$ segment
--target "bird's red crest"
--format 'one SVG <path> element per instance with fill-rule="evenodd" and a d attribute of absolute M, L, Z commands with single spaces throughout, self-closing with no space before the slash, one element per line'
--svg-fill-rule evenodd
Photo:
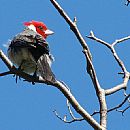
<path fill-rule="evenodd" d="M 35 27 L 39 27 L 40 26 L 44 28 L 44 30 L 48 30 L 47 29 L 46 25 L 42 22 L 31 20 L 33 21 L 28 22 L 24 22 L 24 25 L 27 26 L 31 25 L 32 23 Z"/>
<path fill-rule="evenodd" d="M 40 22 L 32 20 L 33 21 L 28 22 L 24 22 L 25 27 L 26 26 L 30 26 L 31 24 L 35 26 L 37 33 L 38 33 L 44 37 L 45 38 L 48 36 L 44 33 L 47 29 L 46 25 L 42 22 Z"/>

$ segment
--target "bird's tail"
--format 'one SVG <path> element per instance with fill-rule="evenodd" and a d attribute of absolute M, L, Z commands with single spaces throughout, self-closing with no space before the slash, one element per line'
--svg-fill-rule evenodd
<path fill-rule="evenodd" d="M 43 55 L 38 59 L 37 63 L 37 67 L 38 75 L 40 75 L 43 79 L 47 81 L 55 83 L 54 82 L 56 81 L 55 76 L 52 71 L 51 68 L 51 61 L 52 59 L 48 56 L 50 55 L 45 54 Z"/>

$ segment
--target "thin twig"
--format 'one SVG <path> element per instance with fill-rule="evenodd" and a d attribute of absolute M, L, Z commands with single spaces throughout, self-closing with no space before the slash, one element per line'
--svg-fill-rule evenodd
<path fill-rule="evenodd" d="M 72 111 L 70 105 L 69 101 L 67 99 L 67 107 L 71 117 L 73 118 L 71 119 L 75 119 L 75 116 L 74 116 Z"/>
<path fill-rule="evenodd" d="M 81 121 L 85 119 L 83 118 L 76 118 L 73 113 L 71 109 L 71 107 L 68 99 L 67 101 L 67 105 L 69 113 L 72 119 L 72 120 L 77 121 Z"/>
<path fill-rule="evenodd" d="M 130 36 L 125 37 L 120 39 L 114 40 L 116 41 L 112 43 L 112 46 L 114 46 L 119 43 L 121 43 L 125 41 L 130 39 Z"/>
<path fill-rule="evenodd" d="M 109 48 L 111 48 L 111 45 L 108 43 L 96 37 L 95 36 L 93 32 L 94 31 L 90 31 L 90 35 L 88 36 L 86 36 L 86 37 L 96 41 L 108 47 Z"/>
<path fill-rule="evenodd" d="M 9 75 L 10 74 L 14 74 L 10 71 L 5 72 L 1 73 L 0 72 L 0 77 L 3 76 Z"/>
<path fill-rule="evenodd" d="M 127 95 L 123 101 L 115 107 L 108 109 L 107 113 L 108 111 L 108 113 L 113 111 L 116 110 L 120 112 L 124 112 L 123 113 L 130 107 L 129 105 L 126 109 L 122 110 L 117 110 L 117 109 L 122 107 L 126 102 L 126 100 L 127 102 L 130 96 L 130 94 L 128 95 Z M 92 116 L 100 113 L 100 111 L 95 111 L 90 115 Z"/>
<path fill-rule="evenodd" d="M 63 119 L 59 114 L 58 114 L 56 110 L 53 111 L 57 118 L 58 118 L 64 122 L 66 123 L 70 123 L 78 121 L 81 121 L 85 119 L 83 118 L 76 118 L 73 113 L 71 109 L 70 103 L 68 99 L 67 98 L 67 102 L 65 103 L 67 103 L 67 107 L 70 115 L 72 119 L 71 120 L 67 120 L 67 115 L 64 115 Z M 62 81 L 60 82 L 66 85 L 65 86 L 67 85 Z M 70 91 L 71 90 L 67 87 L 69 86 L 65 87 Z"/>
<path fill-rule="evenodd" d="M 69 100 L 67 98 L 67 107 L 70 115 L 72 119 L 71 120 L 67 120 L 67 115 L 64 115 L 63 119 L 59 114 L 58 114 L 56 110 L 53 111 L 57 118 L 64 122 L 65 123 L 71 123 L 79 121 L 83 121 L 85 119 L 83 118 L 76 118 L 73 113 L 70 106 Z"/>
<path fill-rule="evenodd" d="M 128 106 L 123 110 L 117 110 L 117 111 L 122 113 L 122 116 L 124 116 L 125 111 L 129 109 L 130 107 L 130 105 Z"/>
<path fill-rule="evenodd" d="M 81 118 L 75 118 L 71 120 L 67 120 L 67 116 L 65 114 L 63 118 L 60 116 L 59 115 L 55 109 L 54 111 L 53 111 L 57 118 L 59 119 L 65 123 L 72 123 L 78 121 L 83 121 L 85 119 Z"/>
<path fill-rule="evenodd" d="M 120 104 L 115 107 L 108 110 L 108 112 L 110 112 L 114 110 L 116 110 L 121 107 L 123 106 L 130 96 L 130 93 L 129 95 L 125 97 L 125 98 Z"/>

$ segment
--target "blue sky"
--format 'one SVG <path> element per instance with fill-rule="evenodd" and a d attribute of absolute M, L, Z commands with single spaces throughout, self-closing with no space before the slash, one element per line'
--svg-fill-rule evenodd
<path fill-rule="evenodd" d="M 91 113 L 99 108 L 91 80 L 86 72 L 85 67 L 86 67 L 85 58 L 82 52 L 82 49 L 76 38 L 67 24 L 52 5 L 49 0 L 15 0 L 9 1 L 5 0 L 1 0 L 0 16 L 1 20 L 0 39 L 0 48 L 6 53 L 7 49 L 3 45 L 7 43 L 9 39 L 14 38 L 12 37 L 24 29 L 23 22 L 33 20 L 42 21 L 51 29 L 56 33 L 47 39 L 49 43 L 51 51 L 55 58 L 55 62 L 53 63 L 52 68 L 57 78 L 64 81 L 70 88 L 75 97 L 86 110 Z M 0 77 L 0 130 L 53 130 L 51 129 L 60 130 L 68 130 L 93 129 L 84 121 L 70 124 L 66 124 L 57 119 L 53 114 L 53 110 L 56 109 L 58 113 L 62 116 L 67 113 L 66 100 L 64 96 L 56 88 L 49 86 L 40 84 L 32 85 L 26 82 L 20 81 L 16 84 L 12 75 L 4 77 Z M 122 78 L 117 73 L 121 71 L 118 65 L 115 61 L 110 51 L 102 45 L 86 38 L 85 36 L 90 34 L 89 33 L 92 29 L 97 37 L 111 43 L 117 39 L 130 35 L 129 23 L 130 19 L 130 7 L 124 6 L 125 0 L 111 0 L 107 1 L 101 0 L 96 1 L 94 0 L 79 0 L 75 1 L 71 0 L 57 0 L 66 11 L 72 19 L 76 16 L 77 18 L 77 24 L 90 49 L 93 56 L 93 61 L 100 83 L 103 88 L 110 88 L 122 82 Z M 130 129 L 129 118 L 130 120 L 130 110 L 127 110 L 124 116 L 117 112 L 108 113 L 108 130 L 112 130 L 116 129 L 121 130 L 126 130 Z M 116 49 L 119 55 L 126 65 L 128 71 L 130 71 L 130 55 L 129 51 L 130 49 L 129 40 L 118 45 Z M 109 108 L 114 106 L 121 102 L 123 98 L 123 92 L 121 91 L 113 95 L 107 97 L 108 107 Z M 7 68 L 0 59 L 0 72 L 6 71 Z M 99 119 L 98 115 L 94 116 L 97 120 Z M 130 88 L 126 91 L 130 94 Z M 80 116 L 74 112 L 78 118 Z"/>

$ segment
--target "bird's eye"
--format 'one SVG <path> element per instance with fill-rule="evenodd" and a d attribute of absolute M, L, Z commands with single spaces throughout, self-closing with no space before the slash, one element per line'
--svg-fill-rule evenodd
<path fill-rule="evenodd" d="M 42 30 L 43 30 L 43 27 L 42 26 L 38 26 L 39 29 Z"/>

